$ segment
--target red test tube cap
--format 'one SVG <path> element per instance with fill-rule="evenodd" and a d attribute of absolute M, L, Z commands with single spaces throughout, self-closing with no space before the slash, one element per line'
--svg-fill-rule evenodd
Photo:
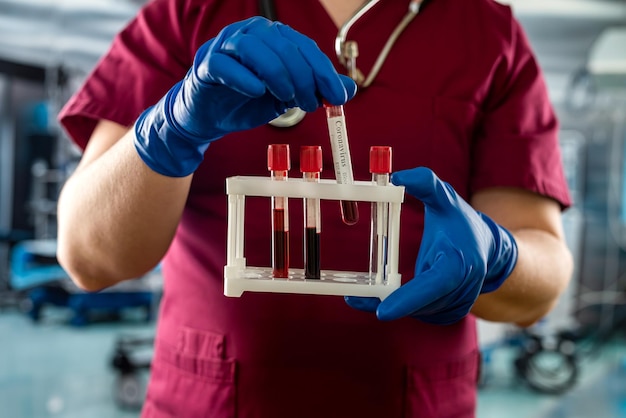
<path fill-rule="evenodd" d="M 391 173 L 391 147 L 387 146 L 372 146 L 370 149 L 370 173 L 379 174 L 387 174 Z"/>
<path fill-rule="evenodd" d="M 286 171 L 290 170 L 291 166 L 290 167 L 289 144 L 272 144 L 268 146 L 268 170 L 273 171 Z"/>
<path fill-rule="evenodd" d="M 321 146 L 302 146 L 300 150 L 300 172 L 306 172 L 313 173 L 322 171 L 322 151 Z"/>

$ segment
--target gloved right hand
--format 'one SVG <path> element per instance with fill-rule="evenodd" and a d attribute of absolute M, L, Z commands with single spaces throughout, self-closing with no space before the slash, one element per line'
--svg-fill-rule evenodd
<path fill-rule="evenodd" d="M 283 24 L 260 17 L 254 17 L 226 26 L 218 35 L 201 46 L 196 53 L 193 64 L 184 79 L 174 85 L 158 103 L 144 111 L 135 124 L 135 148 L 144 162 L 153 170 L 166 176 L 183 177 L 193 173 L 201 163 L 205 152 L 211 142 L 229 133 L 261 126 L 293 107 L 297 106 L 310 113 L 321 106 L 323 98 L 334 105 L 342 105 L 354 96 L 357 87 L 352 79 L 337 73 L 328 57 L 320 51 L 314 41 Z"/>
<path fill-rule="evenodd" d="M 416 262 L 414 277 L 392 293 L 381 302 L 378 298 L 345 296 L 346 302 L 353 308 L 375 313 L 380 320 L 394 320 L 405 316 L 409 316 L 428 323 L 445 325 L 457 322 L 468 314 L 480 294 L 496 291 L 512 273 L 518 261 L 518 245 L 511 232 L 496 223 L 486 215 L 475 210 L 457 193 L 451 185 L 443 181 L 430 169 L 422 167 L 392 173 L 392 184 L 405 186 L 407 193 L 423 202 L 425 212 L 422 239 Z"/>

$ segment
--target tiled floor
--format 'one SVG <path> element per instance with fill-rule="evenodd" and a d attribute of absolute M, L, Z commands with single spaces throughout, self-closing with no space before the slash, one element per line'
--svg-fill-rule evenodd
<path fill-rule="evenodd" d="M 11 418 L 45 418 L 49 417 L 78 418 L 123 418 L 138 417 L 138 412 L 120 409 L 115 400 L 118 373 L 110 366 L 116 339 L 122 335 L 151 337 L 155 324 L 143 322 L 140 315 L 115 322 L 98 322 L 82 327 L 68 326 L 68 313 L 58 308 L 49 308 L 39 323 L 35 324 L 25 315 L 15 310 L 0 310 L 0 416 Z M 562 396 L 539 394 L 531 390 L 514 376 L 512 364 L 513 350 L 505 348 L 494 351 L 486 370 L 484 385 L 479 391 L 478 418 L 626 418 L 626 342 L 614 340 L 595 357 L 586 359 L 581 363 L 581 376 L 576 387 Z M 146 372 L 140 378 L 148 377 Z"/>

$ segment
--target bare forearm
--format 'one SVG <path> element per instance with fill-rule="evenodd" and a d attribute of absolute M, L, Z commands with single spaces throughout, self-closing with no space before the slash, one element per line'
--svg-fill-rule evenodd
<path fill-rule="evenodd" d="M 507 322 L 512 322 L 522 326 L 530 326 L 547 314 L 557 301 L 559 296 L 569 282 L 573 268 L 572 256 L 564 241 L 544 231 L 529 229 L 521 229 L 513 232 L 516 239 L 519 252 L 517 264 L 513 272 L 500 288 L 495 292 L 481 295 L 475 304 L 472 312 L 479 317 L 490 321 Z"/>
<path fill-rule="evenodd" d="M 63 266 L 80 286 L 89 290 L 97 290 L 123 280 L 138 277 L 153 268 L 160 260 L 167 250 L 177 227 L 188 191 L 191 177 L 179 178 L 166 177 L 153 172 L 141 160 L 134 149 L 132 130 L 92 163 L 78 169 L 66 183 L 60 196 L 58 205 L 59 237 L 58 257 Z"/>

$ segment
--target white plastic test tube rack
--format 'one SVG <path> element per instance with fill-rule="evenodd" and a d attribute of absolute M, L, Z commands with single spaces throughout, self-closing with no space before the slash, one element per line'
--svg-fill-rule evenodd
<path fill-rule="evenodd" d="M 298 178 L 291 178 L 287 181 L 277 182 L 265 177 L 236 176 L 226 179 L 226 189 L 228 200 L 227 263 L 224 269 L 224 292 L 225 296 L 240 297 L 244 291 L 261 292 L 377 297 L 384 299 L 401 285 L 401 276 L 398 271 L 399 234 L 401 205 L 404 199 L 404 187 L 391 185 L 379 186 L 371 182 L 357 181 L 352 184 L 339 184 L 334 180 L 322 180 L 318 183 L 304 181 Z M 272 268 L 247 266 L 244 254 L 244 220 L 246 196 L 268 197 L 275 196 L 282 196 L 290 198 L 316 198 L 324 200 L 350 200 L 366 202 L 387 202 L 389 206 L 389 220 L 387 266 L 387 274 L 385 280 L 379 283 L 366 272 L 357 272 L 321 270 L 321 279 L 304 279 L 304 269 L 289 268 L 289 278 L 272 278 Z"/>

